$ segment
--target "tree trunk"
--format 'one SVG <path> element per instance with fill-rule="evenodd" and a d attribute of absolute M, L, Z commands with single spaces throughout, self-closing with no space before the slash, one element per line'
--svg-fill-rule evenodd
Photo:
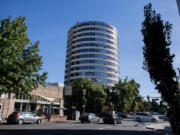
<path fill-rule="evenodd" d="M 172 108 L 170 112 L 169 119 L 172 129 L 172 130 L 174 134 L 175 135 L 180 135 L 180 114 L 179 116 L 180 112 L 180 101 L 178 102 L 176 102 Z"/>

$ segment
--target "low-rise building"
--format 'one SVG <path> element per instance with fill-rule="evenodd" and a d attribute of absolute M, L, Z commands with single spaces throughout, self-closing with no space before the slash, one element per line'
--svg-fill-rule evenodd
<path fill-rule="evenodd" d="M 7 94 L 1 93 L 0 94 L 0 114 L 3 119 L 8 117 L 9 114 L 15 111 L 30 111 L 38 114 L 42 114 L 46 115 L 50 114 L 54 114 L 58 115 L 63 116 L 64 103 L 63 98 L 63 91 L 64 85 L 61 83 L 49 83 L 44 86 L 40 85 L 39 86 L 36 90 L 32 90 L 30 96 L 28 96 L 20 95 L 16 96 L 12 94 L 10 98 L 11 99 L 9 99 Z"/>

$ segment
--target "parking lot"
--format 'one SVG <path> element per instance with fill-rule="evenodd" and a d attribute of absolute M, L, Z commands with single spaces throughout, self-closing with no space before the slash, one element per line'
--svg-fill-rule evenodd
<path fill-rule="evenodd" d="M 153 135 L 159 135 L 163 133 L 153 131 L 153 130 L 146 129 L 146 125 L 151 124 L 153 123 L 149 122 L 136 122 L 130 119 L 126 119 L 124 120 L 123 120 L 122 124 L 103 124 L 102 122 L 98 123 L 81 123 L 78 121 L 55 122 L 46 122 L 39 125 L 35 124 L 14 125 L 9 125 L 5 123 L 1 125 L 0 126 L 0 135 L 17 135 L 15 134 L 22 135 L 37 135 L 35 134 L 52 135 L 60 134 L 63 135 L 72 135 L 86 134 L 101 135 L 114 135 L 119 134 L 136 135 L 148 135 L 146 134 Z"/>

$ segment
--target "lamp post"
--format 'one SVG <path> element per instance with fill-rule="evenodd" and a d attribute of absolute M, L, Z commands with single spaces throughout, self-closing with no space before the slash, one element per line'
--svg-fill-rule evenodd
<path fill-rule="evenodd" d="M 83 111 L 83 115 L 85 112 L 86 100 L 85 96 L 86 94 L 86 89 L 83 89 L 83 105 L 82 103 Z"/>
<path fill-rule="evenodd" d="M 58 90 L 58 96 L 59 108 L 59 114 L 57 115 L 62 115 L 63 114 L 63 110 L 61 110 L 62 106 L 62 102 L 60 101 L 62 101 L 60 97 L 61 97 L 60 94 L 60 87 L 61 87 L 60 83 L 57 84 Z"/>
<path fill-rule="evenodd" d="M 51 116 L 54 112 L 53 111 L 53 102 L 51 102 Z"/>
<path fill-rule="evenodd" d="M 113 104 L 111 101 L 110 107 L 111 111 L 111 115 L 113 112 L 112 106 Z"/>

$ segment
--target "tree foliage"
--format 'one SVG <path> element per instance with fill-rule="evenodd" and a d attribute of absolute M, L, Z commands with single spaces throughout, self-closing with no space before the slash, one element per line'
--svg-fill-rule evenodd
<path fill-rule="evenodd" d="M 83 89 L 86 89 L 86 97 L 87 101 L 86 108 L 86 112 L 93 112 L 97 114 L 101 113 L 102 111 L 102 107 L 104 106 L 108 106 L 108 107 L 113 109 L 117 112 L 124 112 L 145 111 L 149 111 L 151 106 L 149 102 L 144 101 L 140 95 L 139 92 L 140 85 L 133 80 L 128 80 L 127 76 L 124 80 L 119 80 L 118 84 L 111 90 L 106 86 L 104 85 L 99 85 L 95 84 L 92 80 L 82 77 L 79 77 L 81 78 L 75 80 L 71 83 L 72 89 L 72 96 L 65 96 L 65 100 L 68 106 L 66 107 L 71 108 L 73 105 L 78 110 L 82 111 L 83 99 Z"/>
<path fill-rule="evenodd" d="M 159 106 L 159 112 L 162 114 L 167 114 L 167 109 L 168 111 L 167 104 L 166 106 L 162 100 L 161 99 Z"/>
<path fill-rule="evenodd" d="M 94 86 L 93 84 L 93 89 L 89 90 L 87 97 L 87 108 L 86 106 L 87 111 L 91 112 L 91 111 L 98 114 L 102 112 L 102 108 L 104 104 L 106 99 L 106 95 L 108 94 L 105 93 L 105 89 L 107 89 L 107 87 L 103 85 L 99 85 L 95 84 Z"/>
<path fill-rule="evenodd" d="M 144 61 L 144 69 L 148 71 L 150 75 L 151 80 L 155 83 L 157 89 L 161 92 L 164 99 L 170 103 L 171 103 L 175 93 L 177 92 L 177 82 L 173 79 L 177 76 L 173 68 L 172 64 L 174 55 L 171 55 L 169 45 L 171 44 L 170 37 L 172 26 L 169 22 L 165 22 L 165 25 L 161 19 L 161 18 L 160 14 L 155 14 L 157 13 L 153 10 L 152 12 L 151 5 L 152 4 L 150 4 L 145 7 L 144 11 L 145 19 L 142 26 L 142 33 L 144 37 L 143 41 L 144 41 L 145 46 L 143 47 Z"/>
<path fill-rule="evenodd" d="M 152 6 L 153 5 L 149 4 L 148 5 L 144 7 L 144 14 L 145 18 L 142 24 L 142 32 L 144 44 L 143 50 L 144 58 L 144 69 L 149 72 L 150 77 L 152 81 L 155 85 L 157 90 L 161 93 L 163 100 L 167 102 L 172 113 L 170 120 L 175 134 L 179 134 L 179 130 L 180 128 L 178 124 L 176 123 L 180 122 L 180 117 L 176 114 L 180 114 L 180 107 L 179 103 L 180 99 L 180 93 L 178 89 L 178 84 L 176 80 L 175 81 L 176 75 L 176 73 L 174 69 L 172 64 L 173 62 L 174 54 L 171 55 L 169 46 L 171 45 L 171 39 L 170 41 L 172 25 L 168 22 L 169 21 L 165 22 L 161 19 L 161 14 L 156 14 L 155 10 L 152 10 Z"/>
<path fill-rule="evenodd" d="M 16 18 L 13 21 L 11 16 L 8 17 L 10 18 L 0 20 L 0 92 L 7 93 L 13 93 L 17 95 L 20 94 L 29 94 L 32 90 L 37 88 L 39 83 L 40 84 L 44 84 L 47 77 L 47 73 L 45 72 L 40 75 L 39 72 L 43 63 L 42 58 L 39 54 L 39 41 L 34 44 L 33 45 L 28 37 L 27 32 L 28 27 L 25 22 L 26 18 L 22 17 Z"/>
<path fill-rule="evenodd" d="M 128 81 L 128 80 L 127 76 L 122 82 L 121 78 L 116 86 L 115 86 L 110 94 L 111 101 L 115 107 L 115 110 L 121 112 L 129 112 L 134 110 L 135 105 L 135 101 L 138 99 L 139 95 L 139 91 L 140 85 L 133 80 L 133 79 Z"/>
<path fill-rule="evenodd" d="M 103 104 L 104 105 L 106 97 L 107 93 L 106 95 L 105 89 L 107 89 L 107 87 L 103 85 L 99 85 L 95 84 L 92 80 L 82 77 L 80 77 L 72 82 L 71 87 L 72 85 L 72 96 L 66 96 L 65 99 L 67 103 L 71 106 L 76 106 L 76 109 L 82 111 L 83 99 L 83 89 L 86 89 L 86 93 L 85 97 L 87 101 L 86 102 L 86 112 L 88 112 L 101 113 L 102 109 Z"/>
<path fill-rule="evenodd" d="M 135 102 L 134 112 L 145 112 L 150 111 L 151 107 L 151 104 L 148 102 L 141 99 L 141 100 Z"/>

